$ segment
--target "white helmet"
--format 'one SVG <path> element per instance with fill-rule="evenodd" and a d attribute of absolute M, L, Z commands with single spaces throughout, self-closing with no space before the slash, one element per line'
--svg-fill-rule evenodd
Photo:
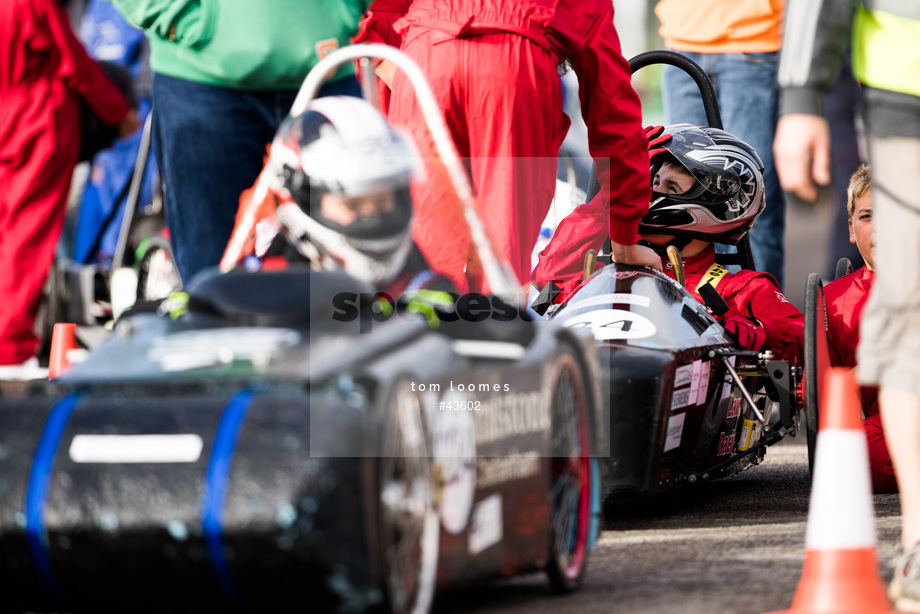
<path fill-rule="evenodd" d="M 272 188 L 279 197 L 277 214 L 285 235 L 301 254 L 325 270 L 340 270 L 369 283 L 383 285 L 395 279 L 405 264 L 411 248 L 410 226 L 412 213 L 409 186 L 411 173 L 418 166 L 418 156 L 410 138 L 396 132 L 369 102 L 355 97 L 336 96 L 315 99 L 303 114 L 284 121 L 274 139 L 269 164 L 272 175 Z M 352 203 L 357 208 L 344 219 L 331 215 L 327 207 L 329 201 Z M 370 203 L 385 202 L 383 210 Z"/>
<path fill-rule="evenodd" d="M 673 137 L 665 143 L 653 146 L 657 151 L 650 159 L 652 180 L 664 162 L 677 163 L 693 175 L 695 182 L 692 188 L 683 194 L 669 194 L 654 192 L 648 213 L 640 221 L 639 232 L 643 234 L 663 234 L 735 245 L 751 227 L 765 206 L 762 172 L 763 164 L 752 146 L 723 130 L 686 124 L 665 126 L 664 133 Z"/>

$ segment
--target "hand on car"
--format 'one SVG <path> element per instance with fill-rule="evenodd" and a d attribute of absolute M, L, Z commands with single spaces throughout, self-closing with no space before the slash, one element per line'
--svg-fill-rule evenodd
<path fill-rule="evenodd" d="M 648 247 L 635 244 L 629 245 L 612 242 L 612 258 L 614 263 L 626 264 L 638 266 L 645 266 L 662 271 L 661 258 L 655 251 Z"/>
<path fill-rule="evenodd" d="M 762 326 L 758 323 L 750 318 L 739 316 L 733 316 L 726 319 L 723 323 L 723 327 L 728 334 L 735 340 L 736 345 L 742 349 L 755 351 L 759 351 L 763 346 L 766 340 L 766 334 Z"/>

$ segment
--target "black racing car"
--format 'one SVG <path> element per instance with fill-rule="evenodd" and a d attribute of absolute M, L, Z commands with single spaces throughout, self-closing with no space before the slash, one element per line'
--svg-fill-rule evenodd
<path fill-rule="evenodd" d="M 190 284 L 187 301 L 165 301 L 155 313 L 139 313 L 120 319 L 112 336 L 92 351 L 88 359 L 25 395 L 0 398 L 0 569 L 4 582 L 3 611 L 203 611 L 304 609 L 354 611 L 385 602 L 397 612 L 425 612 L 437 587 L 545 568 L 557 590 L 571 590 L 581 583 L 595 528 L 600 496 L 591 452 L 600 448 L 599 378 L 592 339 L 558 325 L 521 318 L 492 327 L 458 320 L 433 324 L 419 315 L 374 320 L 371 333 L 361 332 L 363 318 L 334 320 L 336 295 L 373 295 L 372 289 L 342 274 L 293 270 L 201 276 Z"/>
<path fill-rule="evenodd" d="M 801 370 L 775 358 L 771 354 L 733 349 L 725 332 L 708 311 L 677 282 L 653 269 L 612 264 L 600 269 L 583 282 L 564 304 L 551 307 L 547 317 L 569 328 L 590 330 L 595 338 L 605 387 L 609 393 L 603 426 L 609 440 L 609 458 L 601 459 L 604 494 L 633 493 L 651 494 L 700 481 L 726 476 L 756 464 L 763 458 L 768 445 L 801 432 L 797 386 Z"/>

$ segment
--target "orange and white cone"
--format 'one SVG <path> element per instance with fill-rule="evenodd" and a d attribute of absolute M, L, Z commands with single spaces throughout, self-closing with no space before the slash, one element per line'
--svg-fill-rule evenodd
<path fill-rule="evenodd" d="M 67 352 L 77 348 L 76 335 L 76 325 L 72 323 L 55 323 L 52 332 L 52 340 L 49 360 L 48 373 L 49 380 L 57 377 L 71 366 L 71 362 Z"/>
<path fill-rule="evenodd" d="M 797 614 L 865 614 L 892 612 L 879 571 L 876 550 L 876 537 L 867 445 L 860 417 L 858 386 L 852 371 L 844 368 L 830 368 L 827 374 L 822 398 L 820 420 L 806 534 L 805 555 L 802 575 L 790 608 L 787 612 Z"/>

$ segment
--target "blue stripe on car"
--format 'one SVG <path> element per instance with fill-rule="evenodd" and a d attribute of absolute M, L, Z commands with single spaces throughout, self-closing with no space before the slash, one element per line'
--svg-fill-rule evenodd
<path fill-rule="evenodd" d="M 26 493 L 25 502 L 26 538 L 31 555 L 46 588 L 63 606 L 63 600 L 54 578 L 48 548 L 48 541 L 44 521 L 44 514 L 52 468 L 59 444 L 70 417 L 79 400 L 79 395 L 71 394 L 58 401 L 52 408 L 47 418 L 32 461 Z"/>
<path fill-rule="evenodd" d="M 253 396 L 251 391 L 244 390 L 236 394 L 226 406 L 220 418 L 213 442 L 206 472 L 201 505 L 201 520 L 206 552 L 219 581 L 227 595 L 240 606 L 245 607 L 245 603 L 234 585 L 224 551 L 222 521 L 232 462 L 233 455 L 239 431 Z"/>

